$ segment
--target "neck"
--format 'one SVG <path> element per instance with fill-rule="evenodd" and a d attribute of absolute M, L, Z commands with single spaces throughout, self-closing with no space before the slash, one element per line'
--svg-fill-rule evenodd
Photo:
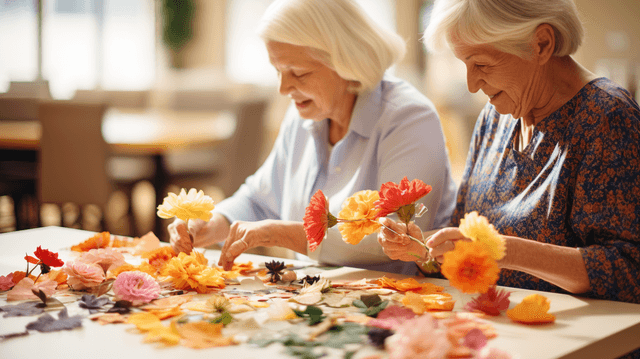
<path fill-rule="evenodd" d="M 343 104 L 330 119 L 329 126 L 329 144 L 334 145 L 344 137 L 348 131 L 357 95 L 350 93 L 342 104 Z"/>
<path fill-rule="evenodd" d="M 523 126 L 533 127 L 542 120 L 557 110 L 577 94 L 585 85 L 597 76 L 587 70 L 578 63 L 570 56 L 563 57 L 551 57 L 547 63 L 541 68 L 541 78 L 538 90 L 536 90 L 538 97 L 531 111 L 522 118 Z"/>

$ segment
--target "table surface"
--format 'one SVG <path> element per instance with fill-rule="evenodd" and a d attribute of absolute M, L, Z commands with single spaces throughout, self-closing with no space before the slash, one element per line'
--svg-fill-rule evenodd
<path fill-rule="evenodd" d="M 504 315 L 487 319 L 495 326 L 498 336 L 490 341 L 489 345 L 506 351 L 516 358 L 522 359 L 569 358 L 614 358 L 640 346 L 640 305 L 636 304 L 588 299 L 569 295 L 550 293 L 541 293 L 551 301 L 551 311 L 557 318 L 554 324 L 532 326 L 513 323 Z M 110 325 L 101 325 L 85 319 L 81 329 L 49 333 L 30 332 L 28 336 L 0 341 L 0 358 L 55 358 L 59 357 L 98 358 L 217 358 L 264 358 L 287 357 L 279 346 L 274 345 L 264 348 L 256 348 L 245 345 L 199 350 L 179 346 L 161 349 L 153 344 L 142 344 L 142 335 L 128 333 L 130 324 Z M 93 232 L 57 227 L 46 227 L 0 234 L 0 275 L 5 275 L 13 271 L 23 269 L 25 252 L 30 254 L 40 245 L 47 249 L 59 252 L 61 260 L 70 260 L 71 253 L 68 248 L 92 236 Z M 322 276 L 331 280 L 356 280 L 364 278 L 378 278 L 384 275 L 394 278 L 404 278 L 400 275 L 344 267 L 323 272 Z M 34 321 L 34 317 L 0 318 L 0 331 L 6 333 L 24 331 L 25 324 Z M 459 310 L 472 297 L 462 294 L 448 285 L 447 281 L 438 279 L 418 278 L 419 280 L 445 286 L 445 290 L 456 299 L 455 311 Z M 507 288 L 511 293 L 511 308 L 527 295 L 538 292 L 511 288 Z M 236 261 L 241 262 L 251 261 L 256 265 L 272 258 L 243 253 Z M 207 250 L 205 255 L 211 263 L 217 263 L 219 251 Z M 302 264 L 296 260 L 283 260 L 292 264 Z M 2 297 L 0 305 L 6 304 Z"/>
<path fill-rule="evenodd" d="M 111 108 L 106 111 L 102 126 L 103 137 L 115 153 L 146 153 L 155 154 L 170 150 L 188 147 L 211 146 L 230 137 L 235 129 L 235 121 L 234 114 L 229 111 L 213 112 L 191 111 L 178 111 L 163 109 L 141 109 Z M 0 124 L 0 148 L 38 150 L 42 129 L 39 122 L 27 120 L 17 121 L 10 121 L 2 120 Z"/>

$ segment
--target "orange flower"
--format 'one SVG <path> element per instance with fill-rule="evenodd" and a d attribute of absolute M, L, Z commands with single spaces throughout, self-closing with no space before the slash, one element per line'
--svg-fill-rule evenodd
<path fill-rule="evenodd" d="M 157 275 L 157 269 L 151 265 L 143 261 L 140 265 L 123 264 L 114 269 L 109 269 L 109 277 L 113 277 L 113 278 L 117 277 L 120 273 L 128 271 L 140 271 L 148 274 L 154 277 L 158 276 Z"/>
<path fill-rule="evenodd" d="M 79 244 L 71 247 L 72 251 L 82 252 L 86 252 L 92 249 L 105 248 L 109 245 L 110 241 L 110 232 L 101 232 Z"/>
<path fill-rule="evenodd" d="M 171 246 L 163 246 L 154 250 L 142 253 L 141 256 L 143 258 L 148 259 L 149 264 L 158 269 L 160 269 L 164 266 L 167 261 L 176 256 L 175 252 Z"/>
<path fill-rule="evenodd" d="M 401 301 L 404 306 L 412 310 L 416 314 L 420 315 L 428 311 L 452 311 L 456 302 L 449 293 L 442 293 L 422 295 L 411 292 L 407 292 Z"/>
<path fill-rule="evenodd" d="M 407 176 L 405 176 L 398 185 L 392 182 L 383 183 L 379 192 L 380 199 L 373 204 L 380 210 L 376 217 L 384 217 L 392 213 L 397 212 L 399 217 L 403 222 L 408 223 L 414 215 L 415 209 L 415 202 L 430 192 L 432 188 L 419 179 L 415 179 L 409 183 Z"/>
<path fill-rule="evenodd" d="M 444 261 L 441 267 L 441 271 L 454 287 L 464 293 L 484 293 L 497 282 L 500 270 L 496 262 L 486 250 L 483 244 L 476 242 L 457 241 L 455 245 L 455 249 L 444 254 Z"/>
<path fill-rule="evenodd" d="M 322 191 L 318 190 L 312 197 L 309 204 L 305 210 L 305 214 L 303 218 L 304 228 L 309 245 L 309 251 L 315 251 L 324 238 L 327 230 L 337 224 L 337 220 L 329 211 L 328 202 Z"/>
<path fill-rule="evenodd" d="M 344 241 L 351 244 L 358 244 L 365 236 L 377 231 L 381 226 L 375 219 L 379 209 L 375 208 L 373 203 L 379 199 L 378 191 L 364 190 L 356 193 L 352 196 L 346 199 L 338 216 L 340 220 L 358 220 L 356 221 L 341 222 L 338 226 Z"/>
<path fill-rule="evenodd" d="M 173 284 L 176 289 L 190 290 L 194 290 L 200 293 L 207 293 L 213 288 L 225 288 L 224 278 L 221 271 L 206 265 L 207 261 L 201 253 L 194 251 L 188 255 L 182 251 L 178 256 L 171 259 L 165 266 L 162 271 L 162 275 L 169 276 Z"/>
<path fill-rule="evenodd" d="M 485 246 L 487 250 L 495 260 L 501 260 L 505 255 L 506 249 L 504 240 L 497 231 L 492 224 L 489 223 L 487 218 L 478 214 L 476 211 L 472 211 L 472 212 L 465 214 L 464 218 L 460 220 L 459 230 L 465 237 L 469 238 L 473 241 L 481 243 Z"/>
<path fill-rule="evenodd" d="M 555 321 L 555 315 L 548 313 L 550 306 L 549 300 L 544 296 L 537 294 L 533 294 L 524 298 L 521 303 L 506 312 L 507 316 L 513 321 L 526 324 L 536 324 L 551 323 Z"/>
<path fill-rule="evenodd" d="M 444 291 L 444 287 L 440 286 L 430 283 L 419 283 L 416 279 L 412 278 L 406 278 L 401 280 L 397 280 L 383 276 L 375 281 L 375 283 L 379 284 L 381 287 L 394 289 L 398 291 L 405 292 L 410 291 L 422 294 L 426 294 L 439 293 Z"/>
<path fill-rule="evenodd" d="M 232 345 L 236 343 L 232 337 L 225 337 L 222 333 L 223 324 L 219 323 L 215 324 L 203 321 L 193 322 L 180 325 L 172 321 L 172 326 L 180 335 L 184 340 L 184 345 L 191 348 L 200 349 Z"/>

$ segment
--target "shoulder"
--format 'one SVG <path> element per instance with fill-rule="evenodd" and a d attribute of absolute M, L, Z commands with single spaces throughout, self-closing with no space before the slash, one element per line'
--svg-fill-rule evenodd
<path fill-rule="evenodd" d="M 599 78 L 591 82 L 576 96 L 575 125 L 577 131 L 587 138 L 605 138 L 613 140 L 618 140 L 625 138 L 635 141 L 640 141 L 640 109 L 628 91 L 606 78 Z"/>

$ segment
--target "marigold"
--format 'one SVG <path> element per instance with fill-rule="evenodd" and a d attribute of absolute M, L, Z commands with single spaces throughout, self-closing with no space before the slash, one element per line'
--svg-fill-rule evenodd
<path fill-rule="evenodd" d="M 328 202 L 322 191 L 318 190 L 312 197 L 309 204 L 305 210 L 305 214 L 303 218 L 304 227 L 310 251 L 315 251 L 325 237 L 327 229 L 332 227 L 337 224 L 337 219 L 329 212 L 329 208 Z"/>
<path fill-rule="evenodd" d="M 474 212 L 467 213 L 464 218 L 460 220 L 459 231 L 466 237 L 476 242 L 483 244 L 488 252 L 490 253 L 493 259 L 498 260 L 502 259 L 505 255 L 506 247 L 503 239 L 491 223 L 490 224 L 487 218 L 479 215 L 475 210 Z"/>
<path fill-rule="evenodd" d="M 381 225 L 375 219 L 379 210 L 372 204 L 380 198 L 377 191 L 368 190 L 364 190 L 356 193 L 352 196 L 346 199 L 338 216 L 342 220 L 348 220 L 338 225 L 341 234 L 344 241 L 351 244 L 356 245 L 366 236 L 377 231 Z"/>
<path fill-rule="evenodd" d="M 379 194 L 380 198 L 373 204 L 380 210 L 376 217 L 384 217 L 392 213 L 397 212 L 400 220 L 408 224 L 415 212 L 415 202 L 430 192 L 433 188 L 417 178 L 410 182 L 406 176 L 405 176 L 398 185 L 393 182 L 389 182 L 382 184 Z"/>
<path fill-rule="evenodd" d="M 170 277 L 175 288 L 185 290 L 194 290 L 200 293 L 207 293 L 213 288 L 224 288 L 225 284 L 222 272 L 215 268 L 206 266 L 206 258 L 200 253 L 194 251 L 188 255 L 182 251 L 178 256 L 168 261 L 162 271 L 162 275 Z"/>
<path fill-rule="evenodd" d="M 198 191 L 194 188 L 191 188 L 188 193 L 182 188 L 179 195 L 170 192 L 161 205 L 158 206 L 157 215 L 162 218 L 169 218 L 176 217 L 186 222 L 190 219 L 200 219 L 208 222 L 212 216 L 211 212 L 215 207 L 212 198 L 204 194 L 202 190 Z"/>
<path fill-rule="evenodd" d="M 110 244 L 110 232 L 101 232 L 91 237 L 77 245 L 72 246 L 71 251 L 84 252 L 88 251 L 92 249 L 105 248 Z"/>
<path fill-rule="evenodd" d="M 464 293 L 484 293 L 497 282 L 500 270 L 496 261 L 492 258 L 483 245 L 477 242 L 457 241 L 455 245 L 455 249 L 444 254 L 444 261 L 441 268 L 443 275 L 450 281 L 451 285 Z"/>
<path fill-rule="evenodd" d="M 506 312 L 507 316 L 512 320 L 516 322 L 528 324 L 537 324 L 550 323 L 555 321 L 555 315 L 548 313 L 550 306 L 549 300 L 544 296 L 537 294 L 533 294 L 523 298 L 522 302 Z"/>

